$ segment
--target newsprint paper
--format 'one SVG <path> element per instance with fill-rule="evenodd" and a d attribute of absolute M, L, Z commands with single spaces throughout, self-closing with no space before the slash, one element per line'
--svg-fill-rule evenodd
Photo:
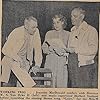
<path fill-rule="evenodd" d="M 99 0 L 96 1 L 92 0 L 77 1 L 73 0 L 66 1 L 62 0 L 56 1 L 57 0 L 51 1 L 45 0 L 41 1 L 37 0 L 0 0 L 0 26 L 1 24 L 0 30 L 1 34 L 0 35 L 0 43 L 1 51 L 0 55 L 1 59 L 0 64 L 1 64 L 0 69 L 0 100 L 100 100 L 100 83 L 99 52 L 99 44 L 100 14 L 99 16 L 100 8 L 100 4 Z"/>

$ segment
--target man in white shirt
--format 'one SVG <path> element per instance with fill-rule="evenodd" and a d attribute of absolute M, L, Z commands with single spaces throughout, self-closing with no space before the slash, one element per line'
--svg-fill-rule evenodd
<path fill-rule="evenodd" d="M 71 20 L 73 25 L 74 25 L 71 30 L 71 33 L 69 39 L 68 47 L 69 47 L 67 51 L 70 53 L 68 58 L 68 62 L 69 76 L 71 83 L 71 87 L 75 87 L 78 88 L 78 87 L 80 88 L 85 87 L 89 88 L 90 87 L 97 87 L 97 66 L 95 62 L 94 63 L 94 59 L 97 53 L 98 47 L 98 34 L 95 28 L 90 25 L 85 21 L 84 20 L 85 14 L 85 10 L 84 10 L 81 8 L 74 8 L 71 13 Z"/>
<path fill-rule="evenodd" d="M 36 84 L 29 74 L 28 72 L 33 63 L 33 53 L 34 51 L 34 56 L 35 66 L 32 68 L 35 74 L 36 74 L 36 73 L 41 65 L 42 61 L 42 57 L 41 42 L 39 31 L 37 27 L 38 26 L 37 23 L 37 19 L 31 16 L 27 18 L 26 18 L 24 22 L 24 25 L 20 27 L 16 28 L 12 31 L 8 37 L 8 39 L 4 45 L 2 49 L 2 53 L 5 55 L 2 60 L 2 73 L 0 79 L 1 82 L 6 82 L 6 84 L 9 80 L 11 69 L 15 75 L 22 85 L 22 86 L 27 87 L 32 87 Z"/>

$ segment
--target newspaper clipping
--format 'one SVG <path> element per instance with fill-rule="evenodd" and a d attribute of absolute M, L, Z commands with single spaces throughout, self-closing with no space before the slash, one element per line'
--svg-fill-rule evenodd
<path fill-rule="evenodd" d="M 0 45 L 1 49 L 0 50 L 1 54 L 0 55 L 1 59 L 0 64 L 1 64 L 0 69 L 0 100 L 100 100 L 100 80 L 99 75 L 100 77 L 99 60 L 99 41 L 100 17 L 99 13 L 100 9 L 100 1 L 60 1 L 51 1 L 45 0 L 47 1 L 23 0 L 0 0 L 0 26 L 1 24 L 0 30 L 1 34 L 0 35 Z"/>

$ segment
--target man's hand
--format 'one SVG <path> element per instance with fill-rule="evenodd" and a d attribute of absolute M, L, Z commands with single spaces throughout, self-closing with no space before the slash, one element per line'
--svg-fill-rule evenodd
<path fill-rule="evenodd" d="M 27 71 L 27 68 L 29 66 L 29 63 L 26 59 L 26 61 L 19 57 L 17 57 L 17 61 L 14 62 L 17 62 L 19 64 L 20 68 L 21 68 Z M 27 67 L 26 67 L 26 66 L 27 66 Z"/>
<path fill-rule="evenodd" d="M 75 48 L 66 48 L 66 51 L 70 53 L 74 53 L 75 52 Z"/>
<path fill-rule="evenodd" d="M 13 59 L 17 62 L 22 62 L 22 58 L 21 58 L 18 56 L 16 56 L 16 59 Z"/>
<path fill-rule="evenodd" d="M 37 66 L 33 66 L 30 70 L 30 72 L 32 72 L 36 75 L 37 72 L 39 72 L 40 67 L 36 65 Z"/>
<path fill-rule="evenodd" d="M 53 52 L 54 51 L 54 47 L 53 46 L 49 46 L 49 52 Z"/>
<path fill-rule="evenodd" d="M 57 55 L 58 54 L 59 56 L 63 56 L 65 52 L 66 53 L 67 52 L 63 49 L 59 48 L 56 48 L 54 49 Z"/>
<path fill-rule="evenodd" d="M 17 55 L 16 60 L 14 60 L 16 64 L 20 66 L 22 68 L 24 68 L 24 63 L 22 59 L 18 56 Z"/>
<path fill-rule="evenodd" d="M 29 65 L 32 66 L 33 62 L 31 61 L 30 60 Z"/>
<path fill-rule="evenodd" d="M 63 55 L 64 57 L 68 57 L 69 53 L 64 53 Z"/>

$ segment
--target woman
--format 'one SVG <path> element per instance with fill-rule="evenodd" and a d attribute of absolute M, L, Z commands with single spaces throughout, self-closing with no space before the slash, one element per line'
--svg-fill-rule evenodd
<path fill-rule="evenodd" d="M 55 15 L 52 19 L 53 20 L 53 24 L 54 30 L 51 30 L 46 33 L 45 40 L 42 46 L 43 52 L 44 53 L 48 55 L 46 55 L 46 59 L 45 66 L 43 67 L 47 68 L 51 69 L 51 70 L 53 73 L 53 87 L 67 87 L 68 74 L 67 70 L 66 59 L 66 54 L 67 54 L 65 50 L 67 47 L 68 42 L 69 32 L 64 30 L 65 26 L 66 28 L 65 17 L 60 14 L 59 15 Z"/>

